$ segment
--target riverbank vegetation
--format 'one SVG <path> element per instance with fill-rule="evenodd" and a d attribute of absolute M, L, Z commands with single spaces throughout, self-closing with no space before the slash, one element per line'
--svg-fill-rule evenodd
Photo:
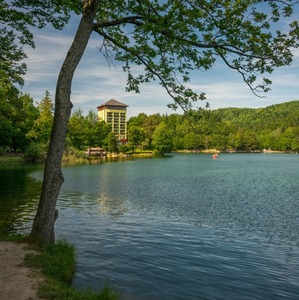
<path fill-rule="evenodd" d="M 37 268 L 43 274 L 45 279 L 41 284 L 38 291 L 39 296 L 45 299 L 68 300 L 66 299 L 79 300 L 114 300 L 118 299 L 118 295 L 110 288 L 109 284 L 106 284 L 102 291 L 97 293 L 90 290 L 82 291 L 76 290 L 71 284 L 76 268 L 75 255 L 75 251 L 73 246 L 62 240 L 58 241 L 54 244 L 43 246 L 35 244 L 27 238 L 19 235 L 0 235 L 0 241 L 12 241 L 16 243 L 28 243 L 29 247 L 37 251 L 33 253 L 29 252 L 25 258 L 25 265 L 31 268 Z"/>
<path fill-rule="evenodd" d="M 98 118 L 95 112 L 91 109 L 85 117 L 81 109 L 75 110 L 70 119 L 64 155 L 64 161 L 87 160 L 86 148 L 90 147 L 103 147 L 114 158 L 119 151 L 125 156 L 140 157 L 157 156 L 167 152 L 176 151 L 193 151 L 203 152 L 209 149 L 214 149 L 218 151 L 241 152 L 258 152 L 264 149 L 276 151 L 299 152 L 299 100 L 256 109 L 248 108 L 226 108 L 213 110 L 205 109 L 190 110 L 184 114 L 178 114 L 162 115 L 158 114 L 148 115 L 142 113 L 128 120 L 128 144 L 119 145 L 109 126 L 103 122 L 99 122 Z M 36 106 L 30 95 L 23 95 L 16 92 L 14 101 L 7 103 L 6 111 L 10 111 L 10 115 L 14 115 L 14 122 L 9 121 L 8 117 L 1 119 L 0 133 L 1 135 L 0 154 L 16 153 L 9 158 L 14 160 L 19 152 L 26 161 L 43 161 L 46 156 L 51 127 L 53 120 L 53 105 L 50 94 L 46 92 L 44 97 Z M 4 109 L 1 105 L 0 110 Z"/>

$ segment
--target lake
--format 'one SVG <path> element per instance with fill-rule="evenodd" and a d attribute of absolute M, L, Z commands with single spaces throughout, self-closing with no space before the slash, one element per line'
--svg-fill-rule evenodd
<path fill-rule="evenodd" d="M 123 299 L 136 300 L 165 299 L 299 299 L 299 155 L 277 154 L 222 154 L 214 161 L 209 154 L 174 154 L 167 158 L 124 160 L 113 162 L 63 167 L 65 181 L 58 200 L 59 217 L 56 223 L 56 236 L 73 243 L 77 250 L 77 271 L 73 283 L 75 287 L 82 290 L 89 287 L 95 290 L 101 290 L 107 280 Z M 1 164 L 0 171 L 0 230 L 17 232 L 28 232 L 37 206 L 42 177 L 42 166 L 14 165 Z"/>

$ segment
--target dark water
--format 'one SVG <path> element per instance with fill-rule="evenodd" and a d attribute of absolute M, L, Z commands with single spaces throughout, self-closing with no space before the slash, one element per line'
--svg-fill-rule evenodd
<path fill-rule="evenodd" d="M 21 232 L 28 229 L 28 224 L 34 217 L 40 194 L 41 182 L 42 175 L 39 171 L 39 176 L 38 181 L 30 175 L 38 170 L 42 170 L 42 167 L 37 165 L 29 165 L 17 163 L 0 163 L 0 231 L 9 232 Z"/>
<path fill-rule="evenodd" d="M 79 289 L 90 287 L 95 290 L 101 289 L 107 279 L 118 292 L 126 299 L 299 299 L 299 155 L 232 154 L 220 155 L 219 160 L 212 160 L 210 155 L 178 155 L 165 159 L 148 159 L 68 167 L 64 169 L 66 181 L 60 194 L 58 205 L 60 215 L 56 225 L 56 233 L 76 246 L 78 266 L 74 284 Z M 26 187 L 31 191 L 23 200 L 8 206 L 1 193 L 0 211 L 5 217 L 13 215 L 11 226 L 5 220 L 6 228 L 23 231 L 30 225 L 30 219 L 38 198 L 38 191 L 42 174 L 40 170 L 23 170 L 23 185 L 15 198 L 27 193 Z M 4 193 L 10 199 L 11 190 Z M 18 190 L 15 183 L 13 193 Z M 1 176 L 1 191 L 3 186 Z"/>

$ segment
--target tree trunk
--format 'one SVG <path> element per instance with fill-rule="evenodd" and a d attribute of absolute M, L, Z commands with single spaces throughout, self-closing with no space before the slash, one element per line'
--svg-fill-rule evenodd
<path fill-rule="evenodd" d="M 72 79 L 77 66 L 84 52 L 93 29 L 93 21 L 99 6 L 100 0 L 86 0 L 84 3 L 84 12 L 72 44 L 68 52 L 64 62 L 61 68 L 56 87 L 55 104 L 55 111 L 48 153 L 45 165 L 42 189 L 38 209 L 32 226 L 31 237 L 38 240 L 43 243 L 48 244 L 55 242 L 54 227 L 55 220 L 58 216 L 58 211 L 55 209 L 57 200 L 64 178 L 61 169 L 61 165 L 68 125 L 69 118 L 71 114 L 72 104 L 70 99 Z"/>

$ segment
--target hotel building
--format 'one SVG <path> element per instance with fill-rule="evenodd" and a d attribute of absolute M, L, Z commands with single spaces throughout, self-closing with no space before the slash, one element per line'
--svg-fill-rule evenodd
<path fill-rule="evenodd" d="M 127 109 L 128 105 L 125 104 L 118 101 L 114 99 L 112 99 L 97 107 L 98 111 L 98 116 L 99 120 L 103 120 L 104 121 L 112 127 L 112 132 L 114 132 L 117 139 L 121 142 L 126 142 L 127 138 L 127 126 L 126 117 Z"/>

